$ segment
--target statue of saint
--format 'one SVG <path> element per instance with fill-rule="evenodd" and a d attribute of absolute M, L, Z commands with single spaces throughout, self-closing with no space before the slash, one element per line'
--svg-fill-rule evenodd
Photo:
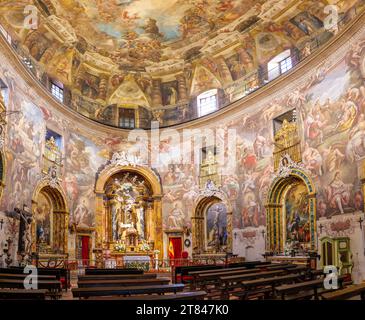
<path fill-rule="evenodd" d="M 144 213 L 144 209 L 141 203 L 140 204 L 135 210 L 136 212 L 136 218 L 137 222 L 136 223 L 136 227 L 138 235 L 139 240 L 145 240 L 145 230 Z"/>

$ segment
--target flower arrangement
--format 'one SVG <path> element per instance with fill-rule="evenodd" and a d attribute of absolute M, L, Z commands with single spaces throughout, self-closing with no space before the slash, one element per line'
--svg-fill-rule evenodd
<path fill-rule="evenodd" d="M 145 252 L 147 252 L 151 250 L 150 245 L 145 241 L 143 241 L 140 245 L 139 247 L 140 251 Z"/>
<path fill-rule="evenodd" d="M 120 252 L 125 252 L 126 250 L 126 246 L 125 244 L 121 242 L 117 242 L 114 247 L 115 251 Z"/>

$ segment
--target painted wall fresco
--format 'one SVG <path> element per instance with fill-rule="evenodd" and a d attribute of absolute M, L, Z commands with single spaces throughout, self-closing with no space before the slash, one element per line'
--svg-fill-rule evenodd
<path fill-rule="evenodd" d="M 322 219 L 346 217 L 363 211 L 363 196 L 358 172 L 365 155 L 364 139 L 365 135 L 364 115 L 365 99 L 364 71 L 365 57 L 365 30 L 360 35 L 356 35 L 343 51 L 330 57 L 316 68 L 288 87 L 278 91 L 261 103 L 240 111 L 230 120 L 209 123 L 209 127 L 224 129 L 217 142 L 218 146 L 227 138 L 227 130 L 234 128 L 238 132 L 237 155 L 238 165 L 229 169 L 230 174 L 222 176 L 222 186 L 233 209 L 233 224 L 235 229 L 240 231 L 234 242 L 236 248 L 242 239 L 248 246 L 256 241 L 264 242 L 264 237 L 261 233 L 265 224 L 265 198 L 274 173 L 272 157 L 273 145 L 273 119 L 287 111 L 296 107 L 301 134 L 303 162 L 314 181 L 317 190 L 317 218 Z M 96 172 L 110 157 L 113 152 L 122 151 L 145 155 L 150 146 L 144 141 L 140 140 L 136 143 L 127 142 L 125 135 L 106 137 L 92 132 L 58 113 L 50 107 L 46 108 L 43 100 L 27 89 L 27 85 L 16 74 L 5 58 L 1 58 L 0 76 L 9 88 L 9 109 L 22 111 L 10 117 L 7 135 L 7 181 L 1 208 L 6 211 L 26 202 L 30 207 L 33 190 L 41 178 L 43 148 L 46 127 L 63 136 L 65 161 L 61 172 L 62 184 L 67 194 L 72 223 L 84 227 L 94 227 L 94 188 Z M 162 167 L 158 169 L 163 185 L 163 229 L 177 229 L 185 226 L 190 227 L 195 200 L 199 193 L 198 166 L 173 164 L 174 143 L 165 138 L 160 144 Z"/>
<path fill-rule="evenodd" d="M 319 46 L 333 37 L 338 28 L 326 30 L 323 23 L 327 17 L 324 7 L 335 3 L 339 9 L 340 29 L 364 8 L 364 0 L 339 1 L 321 0 L 290 1 L 282 0 L 184 0 L 164 1 L 160 0 L 102 1 L 46 1 L 40 0 L 12 1 L 2 0 L 0 11 L 0 22 L 11 35 L 22 55 L 29 55 L 40 79 L 44 83 L 47 77 L 61 81 L 65 85 L 66 93 L 65 103 L 87 117 L 112 125 L 118 124 L 118 107 L 144 107 L 144 114 L 140 126 L 149 128 L 151 120 L 158 120 L 161 126 L 173 125 L 196 118 L 196 97 L 204 91 L 220 88 L 220 108 L 241 98 L 267 81 L 267 62 L 285 50 L 290 49 L 294 60 L 305 58 Z M 40 12 L 39 27 L 35 30 L 23 29 L 21 19 L 26 4 L 34 4 Z"/>

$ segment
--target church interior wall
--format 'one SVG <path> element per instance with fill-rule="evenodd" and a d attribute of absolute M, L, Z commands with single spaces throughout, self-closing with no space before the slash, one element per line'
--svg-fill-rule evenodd
<path fill-rule="evenodd" d="M 364 197 L 361 176 L 364 170 L 365 142 L 365 29 L 361 28 L 348 42 L 294 82 L 280 83 L 280 88 L 264 100 L 247 108 L 237 108 L 228 120 L 218 122 L 213 116 L 204 127 L 211 128 L 221 128 L 226 136 L 228 128 L 237 130 L 237 166 L 222 178 L 222 189 L 227 195 L 233 210 L 233 252 L 248 259 L 261 259 L 264 252 L 266 215 L 264 206 L 268 189 L 275 173 L 273 167 L 273 119 L 291 109 L 297 109 L 303 165 L 315 183 L 317 203 L 317 232 L 320 237 L 325 235 L 336 236 L 348 235 L 351 239 L 351 250 L 356 260 L 364 262 L 364 238 L 358 220 L 364 211 Z M 42 178 L 43 157 L 45 145 L 45 131 L 49 128 L 61 135 L 64 160 L 60 173 L 61 185 L 66 194 L 70 215 L 70 225 L 86 229 L 95 228 L 95 176 L 100 167 L 108 161 L 113 153 L 123 151 L 132 154 L 136 144 L 128 142 L 126 132 L 122 131 L 109 135 L 102 131 L 98 133 L 57 110 L 45 100 L 23 79 L 17 73 L 5 56 L 0 56 L 0 77 L 9 88 L 8 110 L 21 111 L 10 116 L 8 123 L 6 156 L 7 172 L 4 193 L 1 202 L 1 211 L 11 210 L 24 204 L 30 207 L 33 191 Z M 169 224 L 169 215 L 181 215 L 181 227 L 191 228 L 191 220 L 194 201 L 199 194 L 199 173 L 196 165 L 171 165 L 168 160 L 173 149 L 168 141 L 162 141 L 159 146 L 162 156 L 167 160 L 160 172 L 164 194 L 162 201 L 164 230 L 174 229 Z M 4 233 L 0 233 L 2 243 L 16 222 L 1 213 L 0 219 L 4 218 Z M 365 277 L 365 262 L 358 272 L 358 277 Z M 75 234 L 69 237 L 69 248 L 74 248 Z M 164 239 L 166 248 L 168 236 L 165 232 Z M 192 248 L 183 248 L 191 254 Z M 191 234 L 183 237 L 191 239 Z M 323 230 L 318 229 L 322 223 Z"/>

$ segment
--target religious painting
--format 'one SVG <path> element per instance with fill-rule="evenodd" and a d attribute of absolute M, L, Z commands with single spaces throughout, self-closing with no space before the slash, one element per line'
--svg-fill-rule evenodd
<path fill-rule="evenodd" d="M 34 216 L 36 224 L 36 235 L 37 243 L 44 246 L 51 246 L 51 236 L 52 232 L 51 223 L 51 212 L 52 208 L 50 202 L 44 194 L 40 193 L 37 200 L 37 204 L 35 210 Z"/>
<path fill-rule="evenodd" d="M 162 83 L 161 87 L 162 93 L 163 105 L 176 105 L 176 104 L 178 101 L 178 85 L 177 81 L 172 81 L 170 82 Z"/>
<path fill-rule="evenodd" d="M 309 210 L 309 206 L 308 191 L 306 185 L 302 182 L 296 182 L 290 186 L 285 199 L 285 215 L 286 237 L 286 242 L 305 244 L 310 242 L 310 229 Z"/>
<path fill-rule="evenodd" d="M 323 27 L 323 22 L 319 19 L 313 15 L 307 12 L 302 12 L 292 19 L 291 18 L 291 22 L 301 30 L 304 34 L 309 35 L 313 34 L 314 33 L 319 29 Z"/>
<path fill-rule="evenodd" d="M 231 73 L 232 77 L 233 81 L 237 80 L 242 77 L 246 74 L 246 71 L 244 66 L 241 62 L 238 54 L 235 54 L 226 59 L 226 63 Z"/>
<path fill-rule="evenodd" d="M 87 72 L 83 72 L 82 74 L 78 76 L 77 81 L 77 86 L 83 96 L 94 99 L 98 98 L 100 89 L 99 87 L 100 83 L 100 78 L 92 74 Z"/>
<path fill-rule="evenodd" d="M 217 203 L 212 205 L 207 209 L 206 216 L 206 245 L 208 249 L 210 248 L 214 249 L 218 251 L 223 248 L 227 245 L 227 210 L 226 206 L 222 203 Z"/>

